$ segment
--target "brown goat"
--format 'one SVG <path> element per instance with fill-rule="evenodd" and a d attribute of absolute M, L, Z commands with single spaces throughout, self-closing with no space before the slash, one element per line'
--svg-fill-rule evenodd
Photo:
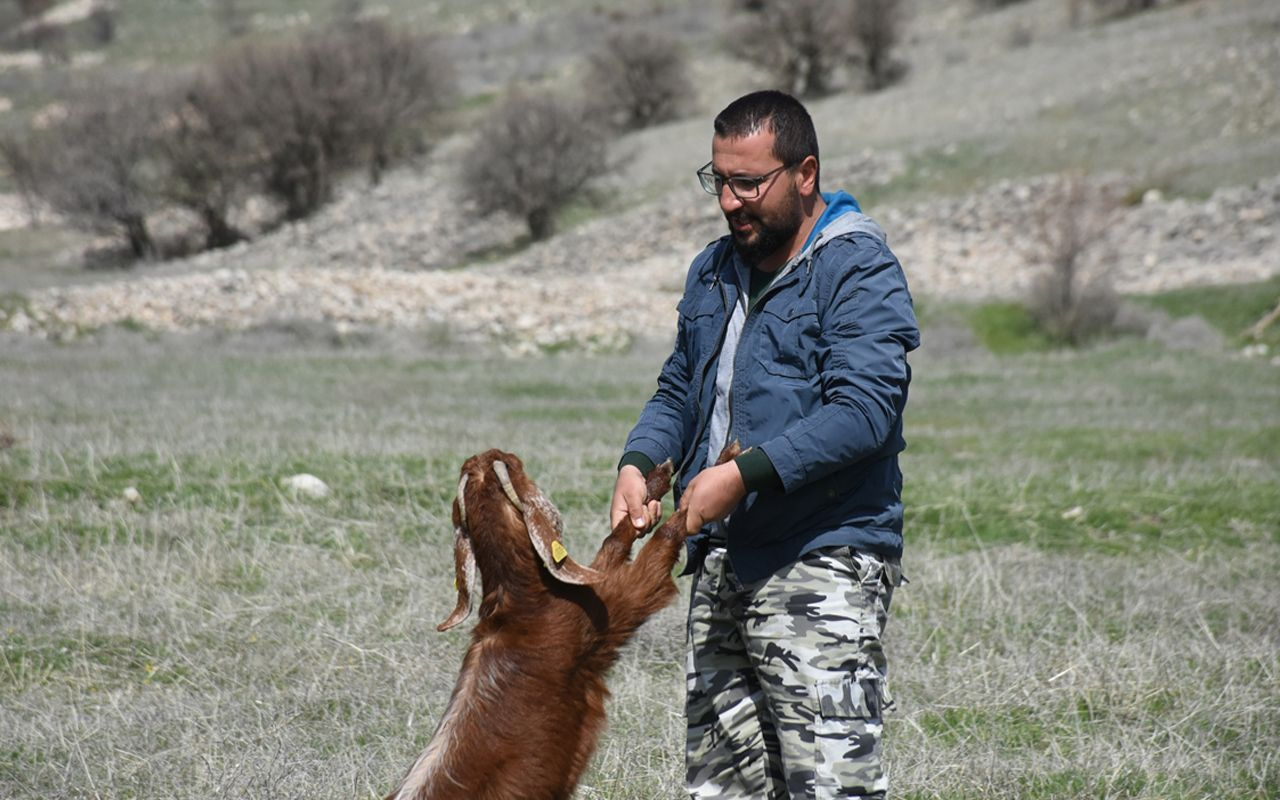
<path fill-rule="evenodd" d="M 429 744 L 387 800 L 486 799 L 557 800 L 570 797 L 589 761 L 605 722 L 606 676 L 623 646 L 645 620 L 672 600 L 676 589 L 671 573 L 685 538 L 685 513 L 677 512 L 651 536 L 634 561 L 629 556 L 638 533 L 625 518 L 606 539 L 588 568 L 573 561 L 563 547 L 561 514 L 525 473 L 519 457 L 492 449 L 465 461 L 453 510 L 457 606 L 438 629 L 448 630 L 467 618 L 480 581 L 483 587 L 478 619 L 454 691 Z M 669 488 L 672 470 L 669 461 L 648 475 L 648 499 L 660 499 Z M 725 451 L 722 461 L 737 455 L 736 444 Z"/>

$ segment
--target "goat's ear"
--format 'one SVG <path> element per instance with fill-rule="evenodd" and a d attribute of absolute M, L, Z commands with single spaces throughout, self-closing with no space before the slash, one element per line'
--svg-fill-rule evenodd
<path fill-rule="evenodd" d="M 527 491 L 532 490 L 532 496 L 521 496 L 511 480 L 510 470 L 506 463 L 496 459 L 492 464 L 492 469 L 498 477 L 503 490 L 516 508 L 521 512 L 530 539 L 542 562 L 552 576 L 565 583 L 578 584 L 589 584 L 598 582 L 604 577 L 601 573 L 578 564 L 569 557 L 561 539 L 562 521 L 559 512 L 542 491 L 526 478 L 522 482 Z"/>
<path fill-rule="evenodd" d="M 470 613 L 473 597 L 477 588 L 477 568 L 469 537 L 466 531 L 466 519 L 465 490 L 468 480 L 465 472 L 461 478 L 453 506 L 453 517 L 455 536 L 454 544 L 455 588 L 457 592 L 457 604 L 448 618 L 437 626 L 438 631 L 446 631 L 465 620 Z"/>
<path fill-rule="evenodd" d="M 524 516 L 531 542 L 547 570 L 561 582 L 573 584 L 593 584 L 605 578 L 602 573 L 579 564 L 569 557 L 561 539 L 560 515 L 539 489 L 534 496 L 525 502 Z"/>
<path fill-rule="evenodd" d="M 437 626 L 437 630 L 443 632 L 455 627 L 469 616 L 472 606 L 472 597 L 476 588 L 477 576 L 477 569 L 469 538 L 462 526 L 456 526 L 455 531 L 454 553 L 455 571 L 455 586 L 457 593 L 457 602 L 452 614 Z"/>
<path fill-rule="evenodd" d="M 604 575 L 572 560 L 564 546 L 558 526 L 551 523 L 544 508 L 554 508 L 545 495 L 540 491 L 532 503 L 525 503 L 525 525 L 529 531 L 529 538 L 547 570 L 563 584 L 592 584 L 604 580 Z M 559 520 L 558 512 L 555 518 Z"/>

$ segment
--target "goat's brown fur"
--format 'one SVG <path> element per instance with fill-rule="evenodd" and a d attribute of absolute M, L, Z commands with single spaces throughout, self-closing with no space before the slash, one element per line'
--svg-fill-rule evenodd
<path fill-rule="evenodd" d="M 464 562 L 473 559 L 484 587 L 477 622 L 455 689 L 431 742 L 388 800 L 434 800 L 438 798 L 552 800 L 570 797 L 590 759 L 605 722 L 606 676 L 623 646 L 647 618 L 670 602 L 677 591 L 671 573 L 685 538 L 685 514 L 679 510 L 654 532 L 633 561 L 629 556 L 638 533 L 625 518 L 605 540 L 587 571 L 565 558 L 559 542 L 559 516 L 513 455 L 492 449 L 469 459 L 461 468 L 464 479 L 453 508 L 459 604 L 440 629 L 458 624 L 470 608 L 471 588 L 465 581 Z M 649 499 L 660 499 L 670 487 L 671 467 L 669 461 L 648 475 Z M 517 499 L 505 494 L 495 473 L 506 472 Z M 549 563 L 538 553 L 553 547 L 563 563 Z M 555 574 L 571 567 L 580 583 L 567 583 Z M 539 549 L 536 530 L 555 539 L 555 544 Z M 737 454 L 736 444 L 724 453 L 722 461 Z"/>

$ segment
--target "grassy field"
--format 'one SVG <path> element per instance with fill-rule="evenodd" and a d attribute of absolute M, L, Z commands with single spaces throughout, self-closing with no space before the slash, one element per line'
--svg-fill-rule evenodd
<path fill-rule="evenodd" d="M 586 554 L 601 537 L 617 452 L 663 355 L 653 346 L 612 358 L 556 357 L 525 361 L 386 348 L 258 347 L 247 341 L 211 347 L 120 332 L 95 345 L 54 346 L 5 340 L 0 360 L 0 797 L 206 798 L 382 796 L 427 740 L 451 690 L 468 632 L 434 632 L 453 605 L 448 507 L 463 458 L 493 445 L 516 452 L 566 516 L 571 553 Z M 889 753 L 897 798 L 1272 798 L 1280 794 L 1280 542 L 1280 369 L 1261 361 L 1122 340 L 1082 351 L 996 356 L 976 350 L 930 356 L 928 323 L 908 414 L 908 584 L 896 598 L 888 639 L 900 712 L 889 722 Z M 682 600 L 646 625 L 614 673 L 610 725 L 579 798 L 677 797 L 682 766 Z M 324 501 L 294 497 L 279 480 L 305 470 L 334 487 Z"/>

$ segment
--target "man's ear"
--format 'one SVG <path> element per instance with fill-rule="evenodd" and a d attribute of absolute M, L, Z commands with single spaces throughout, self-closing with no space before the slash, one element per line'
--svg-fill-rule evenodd
<path fill-rule="evenodd" d="M 801 195 L 807 197 L 816 195 L 818 191 L 819 162 L 815 156 L 809 155 L 798 166 L 796 172 L 796 186 Z"/>

